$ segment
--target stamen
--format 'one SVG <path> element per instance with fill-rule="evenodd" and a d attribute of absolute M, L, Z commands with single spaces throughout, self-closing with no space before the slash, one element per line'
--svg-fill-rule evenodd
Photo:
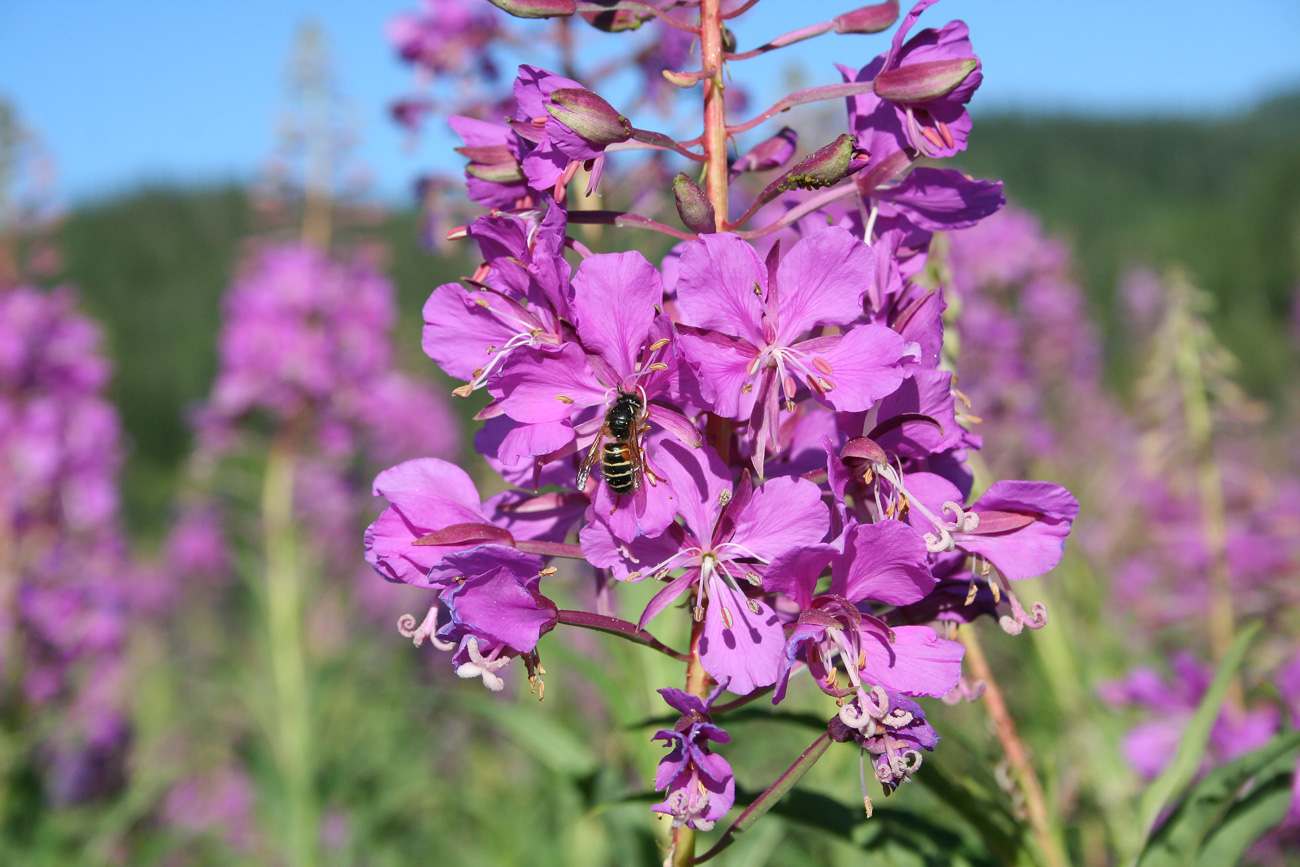
<path fill-rule="evenodd" d="M 938 149 L 944 149 L 944 142 L 940 135 L 933 129 L 929 127 L 919 127 L 920 133 L 932 144 Z"/>
<path fill-rule="evenodd" d="M 947 124 L 942 121 L 938 121 L 937 126 L 940 134 L 946 147 L 950 149 L 955 146 L 955 140 Z"/>
<path fill-rule="evenodd" d="M 833 367 L 823 357 L 818 356 L 813 359 L 812 364 L 818 370 L 824 374 L 829 375 L 833 373 Z"/>
<path fill-rule="evenodd" d="M 671 338 L 661 338 L 650 345 L 649 350 L 650 352 L 654 352 L 662 348 L 671 342 Z"/>
<path fill-rule="evenodd" d="M 556 395 L 555 399 L 559 401 L 568 405 L 571 405 L 575 403 L 574 399 L 565 395 Z"/>

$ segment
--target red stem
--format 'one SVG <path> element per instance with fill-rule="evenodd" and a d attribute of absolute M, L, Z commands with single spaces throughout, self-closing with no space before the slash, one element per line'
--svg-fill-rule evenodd
<path fill-rule="evenodd" d="M 690 657 L 665 645 L 649 633 L 626 621 L 616 618 L 591 612 L 571 610 L 559 610 L 557 614 L 559 623 L 603 632 L 624 638 L 651 648 L 680 661 L 688 661 Z"/>
<path fill-rule="evenodd" d="M 735 134 L 747 131 L 776 115 L 795 106 L 828 99 L 852 96 L 873 91 L 874 81 L 852 82 L 814 87 L 795 92 L 779 101 L 762 114 L 744 123 L 726 128 L 727 134 Z M 690 146 L 685 141 L 684 146 Z"/>

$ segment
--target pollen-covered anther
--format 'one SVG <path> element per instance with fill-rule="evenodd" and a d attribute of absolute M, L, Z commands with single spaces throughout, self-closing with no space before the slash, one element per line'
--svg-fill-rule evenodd
<path fill-rule="evenodd" d="M 757 600 L 751 599 L 747 599 L 746 604 L 751 613 L 758 614 L 760 613 L 761 609 Z"/>
<path fill-rule="evenodd" d="M 474 303 L 486 309 L 490 309 L 490 305 L 487 299 L 479 297 L 474 299 Z"/>
<path fill-rule="evenodd" d="M 651 371 L 664 371 L 669 369 L 669 367 L 666 363 L 660 362 L 656 362 L 649 365 L 647 369 Z"/>
<path fill-rule="evenodd" d="M 970 582 L 965 600 L 963 604 L 967 606 L 971 605 L 974 601 L 978 593 L 978 586 L 977 581 L 973 578 Z"/>
<path fill-rule="evenodd" d="M 734 618 L 731 612 L 725 605 L 721 607 L 720 615 L 725 627 L 729 629 L 733 628 L 734 624 Z"/>
<path fill-rule="evenodd" d="M 461 398 L 467 398 L 472 394 L 473 390 L 472 385 L 467 384 L 458 387 L 452 390 L 452 395 Z"/>
<path fill-rule="evenodd" d="M 556 395 L 555 399 L 560 402 L 569 405 L 573 404 L 575 402 L 573 398 L 565 395 Z"/>
<path fill-rule="evenodd" d="M 784 403 L 784 407 L 787 412 L 793 413 L 796 408 L 795 402 L 791 399 L 787 398 Z"/>
<path fill-rule="evenodd" d="M 556 574 L 558 570 L 555 566 L 549 566 L 542 570 L 538 572 L 539 577 L 547 577 L 552 576 Z"/>
<path fill-rule="evenodd" d="M 671 342 L 669 338 L 661 338 L 650 345 L 649 351 L 654 352 L 666 346 Z"/>
<path fill-rule="evenodd" d="M 697 605 L 692 608 L 692 617 L 695 622 L 702 622 L 704 615 L 704 610 L 702 606 Z"/>
<path fill-rule="evenodd" d="M 730 502 L 732 498 L 732 492 L 729 490 L 723 490 L 719 492 L 718 499 L 720 507 L 726 507 Z"/>
<path fill-rule="evenodd" d="M 752 376 L 757 372 L 762 362 L 762 355 L 755 357 L 749 364 L 746 369 L 747 375 Z"/>
<path fill-rule="evenodd" d="M 626 576 L 625 580 L 630 581 L 636 581 L 643 577 L 643 573 L 639 571 L 635 571 L 630 573 Z"/>
<path fill-rule="evenodd" d="M 822 377 L 816 379 L 823 392 L 829 392 L 835 388 L 834 382 L 826 378 Z"/>
<path fill-rule="evenodd" d="M 753 284 L 753 288 L 754 294 L 760 297 L 763 295 L 763 291 L 759 283 L 756 280 Z"/>
<path fill-rule="evenodd" d="M 748 383 L 743 384 L 741 388 L 741 394 L 747 394 L 753 391 L 753 383 Z"/>
<path fill-rule="evenodd" d="M 755 586 L 761 586 L 762 580 L 760 576 L 752 571 L 747 571 L 744 576 L 749 582 Z"/>

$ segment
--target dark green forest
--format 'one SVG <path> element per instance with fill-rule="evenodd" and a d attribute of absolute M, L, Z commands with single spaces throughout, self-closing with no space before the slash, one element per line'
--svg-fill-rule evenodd
<path fill-rule="evenodd" d="M 1269 101 L 1240 116 L 1212 121 L 1166 118 L 1100 119 L 1060 116 L 981 116 L 961 168 L 974 175 L 1004 180 L 1009 201 L 1041 216 L 1049 230 L 1070 242 L 1095 311 L 1114 344 L 1123 333 L 1114 296 L 1115 281 L 1129 266 L 1182 264 L 1217 299 L 1216 326 L 1224 343 L 1243 361 L 1241 381 L 1257 396 L 1270 398 L 1295 366 L 1284 338 L 1300 273 L 1300 92 Z M 89 311 L 104 323 L 117 369 L 114 391 L 133 447 L 127 466 L 128 513 L 136 530 L 159 527 L 179 464 L 189 449 L 185 411 L 204 396 L 213 375 L 221 295 L 233 277 L 242 244 L 257 231 L 246 191 L 230 187 L 213 189 L 146 189 L 72 210 L 58 231 L 66 265 L 61 279 L 79 287 Z M 413 210 L 389 215 L 374 232 L 388 247 L 389 271 L 399 286 L 400 338 L 414 368 L 418 363 L 419 310 L 430 289 L 459 272 L 458 263 L 441 261 L 422 250 L 417 241 L 417 217 Z M 1124 390 L 1124 368 L 1117 364 L 1112 378 Z M 1123 358 L 1122 346 L 1112 345 L 1112 358 Z"/>

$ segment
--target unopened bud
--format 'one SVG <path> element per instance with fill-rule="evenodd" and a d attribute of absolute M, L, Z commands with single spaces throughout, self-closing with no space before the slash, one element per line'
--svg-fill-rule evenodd
<path fill-rule="evenodd" d="M 894 24 L 899 14 L 899 3 L 895 0 L 863 7 L 835 17 L 833 20 L 835 32 L 845 34 L 870 34 L 884 31 Z"/>
<path fill-rule="evenodd" d="M 741 156 L 732 164 L 731 175 L 733 179 L 741 173 L 748 171 L 765 171 L 778 168 L 788 162 L 794 155 L 797 144 L 797 133 L 789 127 L 784 127 L 779 133 L 761 142 Z"/>
<path fill-rule="evenodd" d="M 760 204 L 770 201 L 781 193 L 797 189 L 810 190 L 832 186 L 866 166 L 865 153 L 858 148 L 854 136 L 845 133 L 828 145 L 821 148 L 803 159 L 788 172 L 768 186 L 759 197 Z"/>
<path fill-rule="evenodd" d="M 488 0 L 494 5 L 511 15 L 522 18 L 536 19 L 572 16 L 576 11 L 576 0 Z"/>
<path fill-rule="evenodd" d="M 716 231 L 716 220 L 714 207 L 703 190 L 684 173 L 680 173 L 674 178 L 673 187 L 676 205 L 680 218 L 687 229 L 698 234 L 708 234 Z"/>
<path fill-rule="evenodd" d="M 515 161 L 492 164 L 486 164 L 472 163 L 465 168 L 466 173 L 478 179 L 493 183 L 507 184 L 521 182 L 524 178 L 521 165 Z"/>
<path fill-rule="evenodd" d="M 555 119 L 592 144 L 604 146 L 629 140 L 632 134 L 631 126 L 626 117 L 622 116 L 604 99 L 590 90 L 578 88 L 562 88 L 554 91 L 545 107 Z"/>
<path fill-rule="evenodd" d="M 628 10 L 612 10 L 596 12 L 586 11 L 581 13 L 581 17 L 598 30 L 613 33 L 639 29 L 640 25 L 651 15 Z"/>
<path fill-rule="evenodd" d="M 913 103 L 929 101 L 946 95 L 958 87 L 980 64 L 976 57 L 929 61 L 904 65 L 877 75 L 872 88 L 879 97 L 898 103 Z"/>

